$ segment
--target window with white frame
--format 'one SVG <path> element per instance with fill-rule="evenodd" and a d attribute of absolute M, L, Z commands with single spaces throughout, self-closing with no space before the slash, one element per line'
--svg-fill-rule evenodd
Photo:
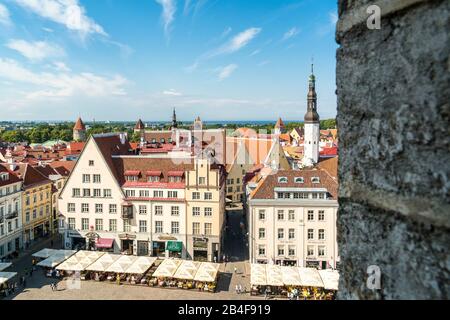
<path fill-rule="evenodd" d="M 135 197 L 135 190 L 126 190 L 126 197 Z"/>
<path fill-rule="evenodd" d="M 292 245 L 288 246 L 288 255 L 291 256 L 295 256 L 295 250 L 296 252 L 295 247 L 296 246 L 290 246 Z"/>
<path fill-rule="evenodd" d="M 307 220 L 309 221 L 313 221 L 314 219 L 314 211 L 312 210 L 308 210 L 307 215 Z"/>
<path fill-rule="evenodd" d="M 103 231 L 103 219 L 95 219 L 95 230 L 98 231 Z"/>
<path fill-rule="evenodd" d="M 302 177 L 295 177 L 294 182 L 297 183 L 301 184 L 304 183 L 304 178 Z"/>
<path fill-rule="evenodd" d="M 288 239 L 291 240 L 295 239 L 295 230 L 294 228 L 290 228 L 288 232 Z"/>
<path fill-rule="evenodd" d="M 210 207 L 205 207 L 204 210 L 204 215 L 209 217 L 212 216 L 212 208 Z"/>
<path fill-rule="evenodd" d="M 123 222 L 123 232 L 131 232 L 131 223 L 129 219 L 124 219 Z"/>
<path fill-rule="evenodd" d="M 325 256 L 325 246 L 319 246 L 318 249 L 318 256 L 323 256 L 321 257 Z"/>
<path fill-rule="evenodd" d="M 291 221 L 295 221 L 295 210 L 289 210 L 288 213 L 288 220 Z"/>
<path fill-rule="evenodd" d="M 75 230 L 76 226 L 76 222 L 75 218 L 68 218 L 68 229 L 71 230 Z"/>
<path fill-rule="evenodd" d="M 73 188 L 72 191 L 72 197 L 80 197 L 80 189 L 78 188 Z M 29 205 L 29 197 L 27 197 L 28 202 L 27 205 Z"/>
<path fill-rule="evenodd" d="M 149 190 L 139 190 L 139 197 L 144 198 L 148 198 L 149 196 Z"/>
<path fill-rule="evenodd" d="M 89 160 L 89 166 L 94 166 L 94 160 Z"/>
<path fill-rule="evenodd" d="M 159 190 L 154 190 L 153 193 L 153 197 L 156 198 L 163 198 L 163 191 Z"/>
<path fill-rule="evenodd" d="M 200 233 L 200 223 L 198 222 L 193 222 L 193 228 L 192 226 L 193 234 L 195 235 L 199 235 Z"/>
<path fill-rule="evenodd" d="M 266 228 L 259 228 L 259 239 L 265 239 L 266 234 L 265 229 Z"/>
<path fill-rule="evenodd" d="M 163 221 L 155 221 L 155 233 L 163 233 Z"/>
<path fill-rule="evenodd" d="M 89 230 L 89 219 L 87 218 L 82 218 L 81 221 L 81 228 L 83 231 L 88 230 Z"/>
<path fill-rule="evenodd" d="M 325 219 L 325 214 L 324 210 L 319 210 L 318 213 L 318 220 L 320 221 L 324 221 Z"/>
<path fill-rule="evenodd" d="M 83 174 L 82 177 L 82 182 L 85 183 L 90 183 L 90 175 L 88 174 Z"/>
<path fill-rule="evenodd" d="M 67 211 L 70 212 L 75 212 L 76 208 L 75 210 L 75 203 L 68 203 L 67 206 Z"/>
<path fill-rule="evenodd" d="M 278 183 L 288 183 L 288 178 L 286 177 L 278 177 Z"/>
<path fill-rule="evenodd" d="M 309 240 L 313 240 L 314 238 L 314 230 L 312 229 L 308 229 L 307 234 L 307 239 Z"/>
<path fill-rule="evenodd" d="M 206 183 L 206 178 L 204 177 L 199 177 L 198 180 L 198 184 L 201 185 L 205 185 Z"/>
<path fill-rule="evenodd" d="M 259 245 L 258 248 L 258 255 L 261 256 L 266 256 L 266 249 L 265 245 Z"/>
<path fill-rule="evenodd" d="M 278 210 L 277 213 L 277 218 L 279 221 L 283 221 L 284 219 L 284 210 Z"/>
<path fill-rule="evenodd" d="M 284 239 L 284 230 L 283 228 L 279 228 L 277 232 L 277 237 L 279 240 Z"/>
<path fill-rule="evenodd" d="M 101 189 L 93 189 L 93 196 L 96 197 L 101 197 Z"/>
<path fill-rule="evenodd" d="M 101 178 L 100 174 L 94 174 L 93 177 L 93 183 L 101 183 Z"/>
<path fill-rule="evenodd" d="M 104 189 L 103 191 L 104 197 L 110 197 L 112 196 L 111 189 Z"/>
<path fill-rule="evenodd" d="M 89 204 L 87 203 L 82 203 L 81 210 L 82 213 L 89 213 Z"/>
<path fill-rule="evenodd" d="M 325 240 L 325 230 L 323 229 L 319 229 L 318 232 L 318 236 L 319 240 Z"/>
<path fill-rule="evenodd" d="M 311 180 L 312 183 L 316 184 L 320 183 L 320 178 L 318 177 L 312 177 Z"/>
<path fill-rule="evenodd" d="M 139 205 L 139 214 L 143 215 L 147 214 L 147 206 L 145 205 Z"/>
<path fill-rule="evenodd" d="M 90 197 L 90 193 L 91 195 L 90 190 L 90 189 L 83 189 L 83 197 Z"/>
<path fill-rule="evenodd" d="M 200 216 L 200 207 L 193 207 L 192 210 L 192 215 L 195 216 Z"/>
<path fill-rule="evenodd" d="M 259 220 L 265 220 L 265 210 L 259 210 L 258 212 Z"/>
<path fill-rule="evenodd" d="M 314 246 L 307 246 L 307 256 L 314 256 Z"/>
<path fill-rule="evenodd" d="M 155 208 L 155 215 L 162 215 L 163 213 L 163 206 L 160 205 L 156 205 Z"/>
<path fill-rule="evenodd" d="M 95 204 L 95 213 L 103 213 L 103 204 Z"/>
<path fill-rule="evenodd" d="M 110 219 L 109 222 L 109 231 L 112 232 L 116 232 L 117 230 L 117 220 L 115 219 Z"/>
<path fill-rule="evenodd" d="M 142 233 L 146 233 L 147 231 L 147 221 L 145 220 L 140 220 L 139 223 L 139 232 Z"/>
<path fill-rule="evenodd" d="M 115 204 L 109 204 L 109 213 L 112 214 L 116 214 L 117 212 L 117 205 Z"/>
<path fill-rule="evenodd" d="M 171 233 L 174 234 L 179 234 L 179 222 L 177 221 L 172 221 L 171 224 Z"/>
<path fill-rule="evenodd" d="M 192 199 L 195 200 L 199 200 L 200 198 L 200 192 L 193 192 L 192 195 Z"/>
<path fill-rule="evenodd" d="M 285 252 L 285 246 L 283 245 L 279 245 L 277 248 L 277 252 L 278 256 L 284 256 Z"/>
<path fill-rule="evenodd" d="M 210 192 L 205 192 L 204 195 L 204 200 L 212 200 L 212 193 Z"/>
<path fill-rule="evenodd" d="M 179 206 L 171 206 L 171 215 L 174 216 L 179 216 L 180 210 L 179 211 Z"/>
<path fill-rule="evenodd" d="M 168 198 L 175 198 L 179 197 L 176 195 L 178 195 L 177 191 L 168 191 Z"/>

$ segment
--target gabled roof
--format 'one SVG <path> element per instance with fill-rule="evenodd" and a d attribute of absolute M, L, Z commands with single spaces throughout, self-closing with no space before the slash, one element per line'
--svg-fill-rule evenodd
<path fill-rule="evenodd" d="M 321 169 L 326 171 L 329 174 L 336 179 L 338 179 L 338 157 L 331 157 L 333 158 L 319 159 L 317 166 L 317 167 Z"/>
<path fill-rule="evenodd" d="M 251 159 L 253 164 L 262 164 L 271 150 L 274 142 L 270 139 L 257 139 L 241 138 L 227 137 L 226 142 L 227 164 L 232 164 L 236 158 L 236 156 L 239 150 L 239 146 L 241 145 L 245 147 Z"/>
<path fill-rule="evenodd" d="M 81 118 L 82 117 L 79 117 L 76 122 L 73 129 L 76 130 L 86 130 L 86 128 Z"/>
<path fill-rule="evenodd" d="M 24 188 L 32 187 L 33 186 L 43 184 L 52 183 L 52 181 L 48 179 L 37 170 L 30 165 L 31 164 L 18 163 L 14 165 L 16 166 L 16 167 L 14 171 L 12 171 L 15 175 L 23 180 L 23 184 Z M 4 166 L 8 166 L 8 164 L 1 164 Z"/>
<path fill-rule="evenodd" d="M 0 186 L 5 186 L 11 184 L 16 183 L 21 181 L 21 179 L 19 178 L 8 169 L 8 165 L 6 164 L 2 164 L 4 165 L 0 165 L 0 173 L 8 173 L 9 175 L 8 179 L 6 180 L 0 180 Z"/>
<path fill-rule="evenodd" d="M 93 135 L 92 138 L 98 147 L 100 152 L 105 160 L 112 173 L 117 181 L 120 181 L 119 175 L 116 170 L 112 158 L 113 155 L 131 155 L 131 146 L 127 140 L 122 144 L 119 134 L 106 134 L 102 135 Z"/>

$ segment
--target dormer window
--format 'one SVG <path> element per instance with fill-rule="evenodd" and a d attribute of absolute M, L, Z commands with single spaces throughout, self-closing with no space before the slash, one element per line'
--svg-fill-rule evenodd
<path fill-rule="evenodd" d="M 288 183 L 288 178 L 286 177 L 279 177 L 278 179 L 278 183 Z"/>
<path fill-rule="evenodd" d="M 153 171 L 147 171 L 146 174 L 148 183 L 149 182 L 159 182 L 161 177 L 162 173 L 163 172 L 155 170 Z"/>
<path fill-rule="evenodd" d="M 0 175 L 0 179 L 1 181 L 5 181 L 9 180 L 9 174 L 7 173 L 1 173 Z"/>
<path fill-rule="evenodd" d="M 160 139 L 161 144 L 164 144 L 165 143 L 165 139 L 163 138 Z"/>
<path fill-rule="evenodd" d="M 304 178 L 302 177 L 295 177 L 294 182 L 297 183 L 304 183 Z"/>
<path fill-rule="evenodd" d="M 315 184 L 320 183 L 320 178 L 318 177 L 312 177 L 311 180 L 312 183 L 317 183 Z"/>

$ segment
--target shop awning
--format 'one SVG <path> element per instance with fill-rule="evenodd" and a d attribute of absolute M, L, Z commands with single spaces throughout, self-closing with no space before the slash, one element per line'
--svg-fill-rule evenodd
<path fill-rule="evenodd" d="M 182 242 L 178 241 L 167 241 L 166 250 L 173 252 L 181 252 L 182 250 Z"/>
<path fill-rule="evenodd" d="M 1 285 L 11 279 L 18 274 L 15 272 L 0 272 L 0 285 Z"/>
<path fill-rule="evenodd" d="M 41 258 L 45 259 L 49 257 L 57 252 L 58 252 L 58 250 L 47 248 L 45 248 L 33 254 L 32 253 L 32 257 Z"/>
<path fill-rule="evenodd" d="M 97 240 L 96 247 L 97 248 L 111 248 L 113 247 L 114 239 L 100 238 Z"/>
<path fill-rule="evenodd" d="M 318 270 L 320 276 L 323 282 L 325 290 L 333 290 L 337 291 L 338 290 L 339 280 L 339 272 L 336 270 L 328 269 L 324 269 L 326 270 Z"/>
<path fill-rule="evenodd" d="M 0 263 L 0 271 L 2 271 L 6 269 L 12 265 L 12 263 Z"/>

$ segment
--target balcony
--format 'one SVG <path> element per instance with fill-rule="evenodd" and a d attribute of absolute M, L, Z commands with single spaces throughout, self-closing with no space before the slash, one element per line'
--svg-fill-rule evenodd
<path fill-rule="evenodd" d="M 13 211 L 15 212 L 11 212 L 5 215 L 5 219 L 13 219 L 18 217 L 18 211 Z"/>
<path fill-rule="evenodd" d="M 133 208 L 132 204 L 123 204 L 122 207 L 122 218 L 125 219 L 133 219 Z"/>

